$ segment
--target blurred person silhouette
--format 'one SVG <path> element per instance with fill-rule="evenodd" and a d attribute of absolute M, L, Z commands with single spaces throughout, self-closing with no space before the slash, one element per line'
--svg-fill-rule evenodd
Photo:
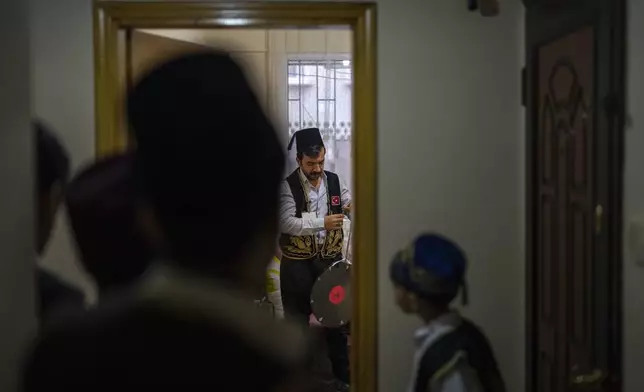
<path fill-rule="evenodd" d="M 68 153 L 54 134 L 42 121 L 38 120 L 33 123 L 36 145 L 36 209 L 36 249 L 38 257 L 42 257 L 49 242 L 59 208 L 63 200 L 70 171 L 70 165 Z M 85 300 L 83 292 L 65 281 L 52 272 L 38 266 L 36 270 L 37 305 L 37 315 L 41 326 L 46 325 L 57 313 L 66 308 L 83 308 Z"/>
<path fill-rule="evenodd" d="M 66 196 L 66 208 L 71 228 L 75 239 L 80 261 L 85 270 L 94 280 L 98 289 L 99 298 L 116 289 L 121 289 L 137 282 L 154 258 L 153 246 L 149 242 L 139 224 L 138 206 L 140 202 L 134 176 L 133 156 L 130 152 L 102 159 L 89 165 L 70 181 Z"/>
<path fill-rule="evenodd" d="M 273 255 L 278 223 L 278 191 L 285 161 L 276 132 L 264 113 L 241 68 L 226 53 L 207 52 L 186 56 L 164 63 L 141 79 L 129 94 L 127 106 L 130 125 L 137 145 L 134 157 L 135 178 L 142 197 L 141 217 L 142 227 L 161 254 L 135 286 L 102 299 L 95 310 L 58 324 L 39 340 L 25 367 L 23 391 L 92 391 L 135 386 L 142 389 L 169 386 L 178 387 L 182 390 L 302 391 L 299 376 L 308 357 L 307 340 L 302 329 L 278 321 L 253 305 L 254 295 L 265 289 L 267 264 Z"/>
<path fill-rule="evenodd" d="M 450 307 L 460 290 L 464 305 L 467 301 L 467 294 L 465 282 L 466 258 L 460 247 L 445 237 L 435 234 L 424 234 L 419 236 L 409 245 L 395 255 L 390 267 L 390 275 L 395 291 L 395 302 L 404 313 L 412 314 L 420 318 L 424 324 L 416 333 L 414 337 L 417 346 L 410 385 L 408 392 L 505 392 L 505 386 L 489 341 L 479 327 Z"/>

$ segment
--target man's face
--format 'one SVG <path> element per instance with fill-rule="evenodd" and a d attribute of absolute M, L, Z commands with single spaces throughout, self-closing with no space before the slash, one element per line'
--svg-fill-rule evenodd
<path fill-rule="evenodd" d="M 322 148 L 319 153 L 316 157 L 307 156 L 306 154 L 303 154 L 301 160 L 297 160 L 299 165 L 306 178 L 310 181 L 317 181 L 321 176 L 324 169 L 325 155 L 326 151 L 325 148 Z"/>

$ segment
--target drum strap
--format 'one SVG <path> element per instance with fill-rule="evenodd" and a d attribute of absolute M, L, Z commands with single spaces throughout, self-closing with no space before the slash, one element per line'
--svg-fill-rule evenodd
<path fill-rule="evenodd" d="M 308 204 L 305 195 L 304 190 L 300 181 L 299 176 L 298 169 L 286 178 L 288 184 L 295 201 L 296 209 L 295 218 L 301 218 L 303 212 L 308 212 Z"/>
<path fill-rule="evenodd" d="M 327 179 L 327 189 L 329 196 L 329 200 L 334 197 L 336 197 L 341 200 L 341 189 L 339 177 L 334 173 L 326 171 L 325 172 Z M 343 214 L 342 203 L 334 205 L 330 202 L 329 213 L 332 214 Z"/>
<path fill-rule="evenodd" d="M 302 217 L 302 212 L 308 212 L 309 207 L 307 201 L 306 195 L 299 177 L 298 170 L 296 170 L 286 178 L 288 184 L 295 201 L 296 209 L 295 217 L 300 218 Z M 341 187 L 339 177 L 334 173 L 325 170 L 327 189 L 329 200 L 334 197 L 341 198 Z M 341 202 L 339 205 L 333 205 L 330 202 L 329 214 L 339 214 L 343 213 Z"/>

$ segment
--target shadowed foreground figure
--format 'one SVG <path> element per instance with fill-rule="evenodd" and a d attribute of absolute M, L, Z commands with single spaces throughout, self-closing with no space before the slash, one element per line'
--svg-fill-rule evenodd
<path fill-rule="evenodd" d="M 267 265 L 273 254 L 277 230 L 278 190 L 285 160 L 278 138 L 240 68 L 227 54 L 211 52 L 191 55 L 168 62 L 141 79 L 128 98 L 128 115 L 137 144 L 134 162 L 135 175 L 143 200 L 142 214 L 145 228 L 161 256 L 131 290 L 103 298 L 97 309 L 52 328 L 37 344 L 26 366 L 23 391 L 115 391 L 132 387 L 143 392 L 165 386 L 178 387 L 180 391 L 304 391 L 298 384 L 301 366 L 306 358 L 306 340 L 301 329 L 278 322 L 254 306 L 254 295 L 263 289 Z"/>
<path fill-rule="evenodd" d="M 63 200 L 70 169 L 68 154 L 54 134 L 41 121 L 36 121 L 33 126 L 36 145 L 36 210 L 37 233 L 36 244 L 38 257 L 43 254 L 49 242 L 60 204 Z M 53 273 L 38 266 L 36 272 L 37 280 L 38 302 L 37 311 L 39 323 L 42 327 L 55 318 L 60 311 L 67 308 L 82 309 L 84 305 L 84 294 L 78 289 L 67 283 Z"/>
<path fill-rule="evenodd" d="M 153 259 L 153 251 L 138 222 L 138 207 L 141 202 L 135 183 L 133 161 L 134 157 L 130 152 L 101 160 L 87 167 L 71 180 L 67 192 L 66 203 L 69 220 L 76 242 L 81 263 L 86 271 L 94 279 L 101 297 L 113 290 L 127 287 L 139 279 Z"/>

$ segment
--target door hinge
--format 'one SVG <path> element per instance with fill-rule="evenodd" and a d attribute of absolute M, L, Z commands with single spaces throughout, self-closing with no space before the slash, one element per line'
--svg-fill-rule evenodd
<path fill-rule="evenodd" d="M 522 67 L 521 72 L 521 93 L 520 91 L 521 97 L 521 105 L 525 107 L 526 107 L 527 103 L 527 74 L 526 67 Z"/>

